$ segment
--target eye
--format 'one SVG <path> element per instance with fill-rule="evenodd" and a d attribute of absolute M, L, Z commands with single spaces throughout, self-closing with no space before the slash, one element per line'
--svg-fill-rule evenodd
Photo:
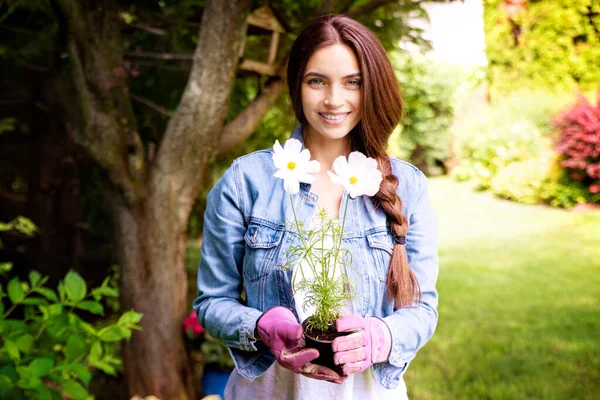
<path fill-rule="evenodd" d="M 322 79 L 320 78 L 312 78 L 307 81 L 307 82 L 309 85 L 316 86 L 322 85 L 324 83 Z"/>
<path fill-rule="evenodd" d="M 359 87 L 361 83 L 362 82 L 358 79 L 354 79 L 347 82 L 347 85 L 353 87 Z"/>

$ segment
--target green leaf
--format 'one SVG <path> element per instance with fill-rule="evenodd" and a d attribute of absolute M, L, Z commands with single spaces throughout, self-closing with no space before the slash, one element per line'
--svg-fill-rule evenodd
<path fill-rule="evenodd" d="M 41 278 L 41 274 L 35 270 L 31 270 L 29 274 L 29 280 L 32 287 L 34 287 L 39 283 Z"/>
<path fill-rule="evenodd" d="M 87 323 L 84 321 L 79 321 L 78 323 L 79 325 L 85 332 L 90 334 L 91 335 L 95 336 L 97 335 L 97 331 L 91 324 Z"/>
<path fill-rule="evenodd" d="M 87 386 L 91 379 L 92 374 L 83 364 L 77 363 L 65 365 L 65 370 L 66 370 L 74 374 L 83 384 Z"/>
<path fill-rule="evenodd" d="M 42 377 L 48 374 L 52 368 L 54 364 L 54 360 L 50 358 L 36 358 L 29 364 L 29 368 L 33 376 L 38 377 Z"/>
<path fill-rule="evenodd" d="M 13 340 L 7 339 L 4 344 L 4 346 L 6 349 L 10 358 L 13 360 L 18 362 L 20 359 L 19 349 Z"/>
<path fill-rule="evenodd" d="M 12 268 L 12 263 L 7 262 L 5 263 L 0 263 L 0 271 L 5 272 L 9 272 Z"/>
<path fill-rule="evenodd" d="M 94 314 L 103 316 L 104 314 L 103 306 L 99 303 L 94 301 L 82 301 L 75 306 L 80 309 L 86 310 Z"/>
<path fill-rule="evenodd" d="M 34 291 L 41 294 L 49 300 L 56 302 L 58 301 L 58 298 L 56 294 L 52 289 L 44 288 L 36 288 Z"/>
<path fill-rule="evenodd" d="M 17 304 L 21 302 L 23 298 L 24 294 L 24 293 L 23 289 L 18 279 L 18 277 L 14 277 L 8 284 L 7 290 L 10 299 L 13 304 Z"/>
<path fill-rule="evenodd" d="M 100 287 L 92 290 L 92 295 L 96 298 L 100 299 L 99 298 L 103 296 L 110 297 L 118 297 L 118 291 L 115 289 L 108 287 Z"/>
<path fill-rule="evenodd" d="M 84 280 L 78 273 L 73 271 L 69 271 L 65 277 L 64 281 L 64 285 L 65 293 L 69 299 L 76 303 L 80 302 L 85 297 L 87 289 L 86 284 Z"/>
<path fill-rule="evenodd" d="M 128 339 L 131 335 L 131 332 L 127 329 L 123 327 L 114 325 L 105 328 L 100 331 L 98 335 L 101 341 L 106 342 L 116 342 L 126 338 Z"/>
<path fill-rule="evenodd" d="M 97 362 L 92 365 L 101 370 L 105 373 L 112 376 L 116 376 L 116 372 L 115 368 L 111 365 L 107 363 L 102 361 Z"/>
<path fill-rule="evenodd" d="M 117 323 L 119 325 L 124 325 L 135 324 L 139 322 L 142 318 L 144 314 L 138 313 L 137 314 L 134 310 L 130 310 L 130 311 L 125 312 L 119 319 Z"/>
<path fill-rule="evenodd" d="M 87 352 L 87 345 L 83 338 L 77 335 L 75 335 L 68 338 L 66 346 L 64 350 L 66 359 L 68 361 L 72 361 L 79 357 Z"/>
<path fill-rule="evenodd" d="M 20 388 L 25 389 L 29 389 L 33 390 L 37 389 L 41 386 L 43 386 L 42 380 L 40 378 L 36 377 L 31 377 L 29 378 L 23 378 L 18 381 L 17 382 L 17 386 Z"/>
<path fill-rule="evenodd" d="M 42 298 L 36 297 L 32 297 L 34 298 L 27 298 L 23 299 L 22 304 L 27 305 L 44 305 L 48 304 L 46 300 Z"/>
<path fill-rule="evenodd" d="M 15 344 L 20 351 L 24 353 L 28 353 L 30 350 L 33 344 L 34 340 L 33 336 L 30 334 L 25 334 L 15 339 Z"/>
<path fill-rule="evenodd" d="M 67 395 L 75 400 L 82 400 L 86 398 L 89 394 L 83 386 L 77 382 L 72 380 L 70 380 L 61 384 L 61 388 Z"/>
<path fill-rule="evenodd" d="M 0 375 L 0 390 L 6 389 L 10 389 L 14 387 L 14 383 L 12 381 L 8 376 L 4 375 Z"/>
<path fill-rule="evenodd" d="M 53 304 L 48 307 L 48 312 L 50 316 L 57 316 L 63 313 L 63 305 L 61 304 Z"/>
<path fill-rule="evenodd" d="M 94 364 L 96 362 L 102 357 L 103 353 L 103 348 L 101 342 L 97 341 L 92 344 L 89 355 L 89 360 L 90 364 Z"/>

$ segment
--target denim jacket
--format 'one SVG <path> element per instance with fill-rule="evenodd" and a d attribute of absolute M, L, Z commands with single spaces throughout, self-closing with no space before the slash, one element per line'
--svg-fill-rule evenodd
<path fill-rule="evenodd" d="M 266 371 L 275 360 L 269 349 L 254 336 L 256 322 L 264 310 L 280 305 L 295 309 L 291 289 L 292 269 L 284 269 L 287 248 L 300 242 L 297 234 L 286 230 L 285 222 L 294 220 L 289 195 L 283 190 L 283 181 L 273 176 L 276 171 L 272 159 L 272 149 L 255 152 L 237 159 L 209 193 L 204 219 L 203 240 L 197 281 L 198 295 L 193 305 L 201 324 L 209 334 L 219 339 L 229 348 L 239 373 L 251 380 Z M 399 180 L 397 192 L 402 200 L 403 212 L 410 224 L 406 242 L 409 265 L 417 278 L 422 292 L 421 302 L 410 308 L 395 308 L 394 303 L 386 299 L 386 281 L 393 245 L 385 213 L 365 195 L 352 199 L 344 193 L 340 211 L 349 201 L 342 245 L 352 253 L 352 267 L 347 272 L 355 290 L 352 303 L 355 314 L 380 317 L 388 324 L 392 334 L 392 349 L 388 362 L 373 364 L 374 377 L 385 387 L 394 388 L 398 385 L 407 366 L 417 352 L 433 335 L 437 322 L 438 295 L 435 287 L 438 271 L 436 216 L 427 191 L 427 179 L 422 172 L 408 163 L 392 158 L 392 170 Z M 310 192 L 310 184 L 301 184 L 299 193 L 292 196 L 298 219 L 307 225 L 317 208 L 318 195 Z M 302 126 L 298 126 L 291 136 L 302 141 Z"/>

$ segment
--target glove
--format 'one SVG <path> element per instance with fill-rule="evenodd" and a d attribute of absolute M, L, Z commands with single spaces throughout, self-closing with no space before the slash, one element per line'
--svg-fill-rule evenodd
<path fill-rule="evenodd" d="M 336 327 L 339 332 L 353 332 L 349 335 L 337 337 L 332 344 L 335 364 L 344 364 L 342 368 L 344 374 L 348 375 L 364 371 L 373 364 L 387 361 L 391 352 L 392 339 L 390 329 L 384 321 L 376 317 L 368 317 L 364 318 L 355 314 L 340 317 L 336 322 Z"/>
<path fill-rule="evenodd" d="M 297 321 L 293 313 L 289 308 L 278 306 L 270 309 L 263 313 L 257 322 L 257 328 L 258 334 L 261 339 L 271 350 L 276 359 L 281 366 L 294 372 L 311 378 L 330 381 L 336 383 L 342 383 L 347 377 L 341 376 L 329 368 L 311 363 L 312 360 L 318 358 L 319 354 L 318 350 L 304 347 L 303 331 L 301 326 Z"/>

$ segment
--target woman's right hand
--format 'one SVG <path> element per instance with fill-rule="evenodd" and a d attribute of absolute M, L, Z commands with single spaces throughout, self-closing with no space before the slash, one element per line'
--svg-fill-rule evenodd
<path fill-rule="evenodd" d="M 336 383 L 342 383 L 347 377 L 341 376 L 329 368 L 310 363 L 319 356 L 318 350 L 304 347 L 303 333 L 301 325 L 297 321 L 292 311 L 288 308 L 282 306 L 278 306 L 270 309 L 263 313 L 257 322 L 257 330 L 260 338 L 271 350 L 273 354 L 281 366 L 294 372 L 311 378 L 330 381 Z"/>

